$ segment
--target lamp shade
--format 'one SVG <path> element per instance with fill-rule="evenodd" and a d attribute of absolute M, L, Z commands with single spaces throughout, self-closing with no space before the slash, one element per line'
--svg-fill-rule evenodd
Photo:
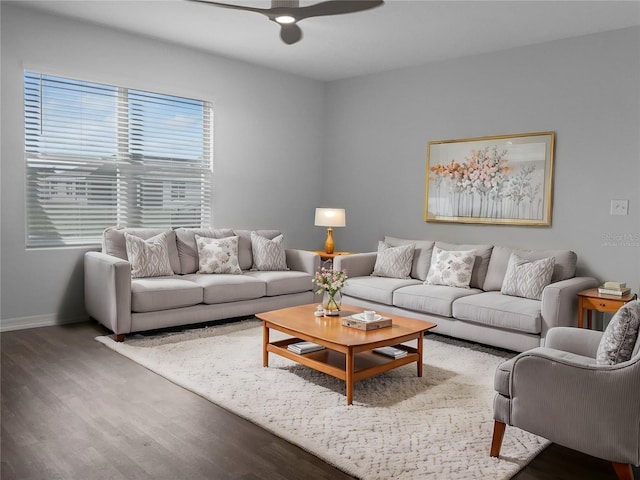
<path fill-rule="evenodd" d="M 345 209 L 333 208 L 316 208 L 315 213 L 315 226 L 336 227 L 346 227 L 346 216 Z"/>

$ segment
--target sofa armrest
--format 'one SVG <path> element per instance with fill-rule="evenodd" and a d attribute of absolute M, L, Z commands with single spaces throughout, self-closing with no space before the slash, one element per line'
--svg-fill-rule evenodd
<path fill-rule="evenodd" d="M 89 315 L 113 331 L 116 335 L 130 333 L 131 329 L 131 270 L 130 263 L 125 260 L 104 253 L 91 251 L 84 254 L 84 275 L 85 307 Z"/>
<path fill-rule="evenodd" d="M 575 327 L 556 327 L 549 330 L 545 342 L 545 347 L 575 354 L 595 359 L 597 351 L 603 332 L 592 330 L 573 328 Z"/>
<path fill-rule="evenodd" d="M 549 329 L 559 326 L 577 326 L 577 314 L 578 302 L 577 293 L 583 290 L 596 287 L 598 283 L 593 277 L 575 277 L 573 278 L 553 283 L 544 288 L 542 295 L 542 303 L 541 310 L 542 314 L 541 337 L 541 345 L 544 345 L 544 340 Z"/>
<path fill-rule="evenodd" d="M 365 253 L 361 253 L 336 256 L 333 260 L 333 268 L 337 270 L 345 270 L 348 277 L 353 277 L 368 276 L 373 272 L 377 256 L 377 252 L 367 252 Z"/>
<path fill-rule="evenodd" d="M 287 265 L 291 270 L 305 272 L 313 276 L 320 267 L 320 258 L 318 254 L 310 251 L 294 249 L 286 249 L 285 252 Z"/>

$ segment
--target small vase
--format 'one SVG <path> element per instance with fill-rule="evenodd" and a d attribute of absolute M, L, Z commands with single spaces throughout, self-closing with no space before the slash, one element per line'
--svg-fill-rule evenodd
<path fill-rule="evenodd" d="M 340 291 L 333 292 L 333 294 L 326 290 L 325 290 L 323 295 L 322 306 L 323 306 L 325 315 L 332 316 L 338 315 L 341 307 L 341 295 Z"/>

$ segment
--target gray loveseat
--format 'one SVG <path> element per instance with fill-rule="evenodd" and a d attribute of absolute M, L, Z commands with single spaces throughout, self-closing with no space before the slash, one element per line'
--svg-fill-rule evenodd
<path fill-rule="evenodd" d="M 285 249 L 287 271 L 252 271 L 253 257 L 250 230 L 214 229 L 210 230 L 181 228 L 175 230 L 110 228 L 104 231 L 102 252 L 86 252 L 84 262 L 85 286 L 85 307 L 90 316 L 113 331 L 117 340 L 122 341 L 128 333 L 251 315 L 260 312 L 314 302 L 312 278 L 320 263 L 320 258 L 313 252 Z M 174 274 L 147 278 L 132 278 L 125 243 L 125 232 L 145 240 L 166 232 L 169 260 Z M 238 236 L 238 262 L 243 274 L 198 274 L 199 263 L 195 235 L 220 239 L 234 236 Z M 258 230 L 257 234 L 271 240 L 281 233 L 274 230 Z"/>
<path fill-rule="evenodd" d="M 393 278 L 371 275 L 376 264 L 377 252 L 361 253 L 335 257 L 334 268 L 346 270 L 349 278 L 342 292 L 343 303 L 435 322 L 438 326 L 430 331 L 437 333 L 521 352 L 542 345 L 549 329 L 556 326 L 575 326 L 577 322 L 577 292 L 597 286 L 596 279 L 589 277 L 575 277 L 577 255 L 569 250 L 518 250 L 502 246 L 484 245 L 467 245 L 421 240 L 408 240 L 385 236 L 384 243 L 389 246 L 415 245 L 409 278 Z M 503 294 L 501 289 L 511 254 L 515 252 L 521 257 L 532 261 L 550 257 L 555 259 L 551 283 L 545 287 L 539 300 Z M 474 250 L 476 255 L 471 276 L 469 288 L 424 284 L 431 266 L 431 258 L 434 247 L 446 250 Z"/>

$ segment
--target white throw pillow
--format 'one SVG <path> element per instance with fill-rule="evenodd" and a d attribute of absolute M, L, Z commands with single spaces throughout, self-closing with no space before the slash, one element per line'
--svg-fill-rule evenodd
<path fill-rule="evenodd" d="M 542 295 L 543 289 L 550 284 L 554 269 L 555 261 L 555 257 L 549 257 L 533 261 L 526 260 L 513 252 L 510 257 L 506 273 L 502 284 L 501 293 L 508 295 L 540 300 Z"/>
<path fill-rule="evenodd" d="M 469 286 L 476 256 L 475 250 L 443 250 L 438 247 L 434 247 L 429 270 L 427 277 L 424 283 L 426 285 L 440 285 L 464 288 L 469 288 Z"/>
<path fill-rule="evenodd" d="M 396 247 L 392 247 L 381 241 L 378 244 L 378 248 L 376 260 L 373 273 L 371 275 L 376 276 L 405 279 L 409 277 L 411 271 L 415 247 L 413 243 Z"/>
<path fill-rule="evenodd" d="M 235 236 L 219 239 L 208 237 L 202 237 L 196 234 L 195 236 L 198 252 L 199 269 L 197 273 L 204 274 L 243 274 L 239 266 L 238 255 L 238 236 Z"/>
<path fill-rule="evenodd" d="M 174 273 L 170 262 L 167 244 L 167 240 L 169 236 L 169 232 L 164 232 L 146 240 L 124 232 L 127 257 L 131 265 L 131 274 L 132 278 L 140 278 L 173 275 Z"/>
<path fill-rule="evenodd" d="M 261 236 L 254 232 L 251 232 L 251 242 L 253 258 L 253 263 L 252 270 L 271 271 L 280 271 L 289 270 L 286 263 L 286 256 L 283 241 L 282 233 L 271 240 Z"/>
<path fill-rule="evenodd" d="M 631 359 L 636 342 L 637 342 L 640 328 L 640 301 L 636 300 L 628 303 L 621 307 L 612 318 L 601 338 L 596 355 L 596 363 L 599 365 L 612 365 L 623 362 Z"/>

